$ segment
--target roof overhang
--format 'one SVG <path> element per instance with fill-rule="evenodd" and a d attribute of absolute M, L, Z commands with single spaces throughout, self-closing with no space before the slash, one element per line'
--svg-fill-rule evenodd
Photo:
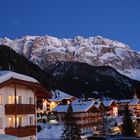
<path fill-rule="evenodd" d="M 37 99 L 38 98 L 51 98 L 51 93 L 50 93 L 39 83 L 32 82 L 28 81 L 25 81 L 21 79 L 21 80 L 13 78 L 12 78 L 8 80 L 3 82 L 3 83 L 0 84 L 0 88 L 1 88 L 8 85 L 14 84 L 19 85 L 26 86 L 30 88 L 35 91 Z"/>

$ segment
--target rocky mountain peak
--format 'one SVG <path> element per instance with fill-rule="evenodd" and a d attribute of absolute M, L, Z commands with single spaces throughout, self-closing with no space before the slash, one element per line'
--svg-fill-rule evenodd
<path fill-rule="evenodd" d="M 140 80 L 140 53 L 133 50 L 128 47 L 129 46 L 120 42 L 111 40 L 100 36 L 85 38 L 81 36 L 76 36 L 78 37 L 68 39 L 64 38 L 60 39 L 59 38 L 46 35 L 47 36 L 25 36 L 19 39 L 12 40 L 7 38 L 0 38 L 0 45 L 5 45 L 9 46 L 14 50 L 19 53 L 23 55 L 27 58 L 34 63 L 38 65 L 43 69 L 47 68 L 50 64 L 52 64 L 57 61 L 63 61 L 82 62 L 87 63 L 91 65 L 98 66 L 110 66 L 114 68 L 121 73 L 130 77 L 131 78 L 135 79 Z"/>

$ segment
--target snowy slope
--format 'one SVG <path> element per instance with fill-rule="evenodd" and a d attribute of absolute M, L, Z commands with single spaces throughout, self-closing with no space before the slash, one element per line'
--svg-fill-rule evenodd
<path fill-rule="evenodd" d="M 72 39 L 64 39 L 66 38 L 59 39 L 55 37 L 49 36 L 45 35 L 47 36 L 25 36 L 19 39 L 11 40 L 7 38 L 0 38 L 0 44 L 9 46 L 17 52 L 25 56 L 31 61 L 38 65 L 42 68 L 44 69 L 49 65 L 57 61 L 74 61 L 83 62 L 87 63 L 91 65 L 95 65 L 99 66 L 102 65 L 106 65 L 111 66 L 123 74 L 130 77 L 131 78 L 135 79 L 140 80 L 140 53 L 136 51 L 131 49 L 126 45 L 120 42 L 104 38 L 100 36 L 86 38 L 79 36 L 76 37 Z"/>
<path fill-rule="evenodd" d="M 63 131 L 63 127 L 65 126 L 61 125 L 46 125 L 46 127 L 41 130 L 37 135 L 37 139 L 39 140 L 43 139 L 43 138 L 48 140 L 52 140 L 56 139 L 59 140 Z"/>

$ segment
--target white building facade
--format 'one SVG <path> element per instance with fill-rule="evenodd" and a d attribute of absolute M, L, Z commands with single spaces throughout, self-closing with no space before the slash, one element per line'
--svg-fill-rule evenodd
<path fill-rule="evenodd" d="M 36 100 L 37 94 L 41 93 L 45 91 L 38 82 L 34 78 L 16 73 L 8 71 L 0 71 L 0 134 L 6 134 L 13 135 L 19 137 L 24 140 L 32 140 L 36 139 Z"/>

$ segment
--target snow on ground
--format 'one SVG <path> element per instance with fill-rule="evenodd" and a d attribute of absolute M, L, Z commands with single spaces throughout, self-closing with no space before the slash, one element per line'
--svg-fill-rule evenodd
<path fill-rule="evenodd" d="M 43 139 L 46 140 L 44 139 L 49 140 L 55 140 L 53 139 L 59 140 L 63 131 L 63 125 L 52 125 L 46 124 L 46 125 L 37 135 L 37 139 L 39 140 Z"/>
<path fill-rule="evenodd" d="M 85 55 L 88 57 L 95 57 L 97 55 L 95 53 L 89 52 L 85 52 Z"/>
<path fill-rule="evenodd" d="M 117 70 L 118 72 L 133 79 L 136 80 L 140 81 L 140 70 L 138 69 L 126 69 L 123 71 Z"/>
<path fill-rule="evenodd" d="M 111 58 L 115 56 L 114 53 L 106 53 L 99 58 L 104 59 L 106 59 L 104 60 Z"/>
<path fill-rule="evenodd" d="M 0 140 L 21 140 L 21 138 L 18 138 L 18 137 L 5 134 L 0 134 Z"/>
<path fill-rule="evenodd" d="M 70 46 L 71 47 L 67 47 L 68 52 L 72 52 L 71 53 L 75 51 L 76 47 Z"/>
<path fill-rule="evenodd" d="M 116 55 L 122 58 L 123 59 L 125 57 L 129 57 L 129 55 L 127 51 L 125 50 L 127 49 L 121 48 L 116 48 L 115 51 Z"/>
<path fill-rule="evenodd" d="M 37 140 L 60 140 L 60 138 L 63 132 L 64 125 L 55 125 L 47 124 L 43 124 L 41 125 L 43 129 L 38 133 L 37 134 Z M 108 129 L 111 128 L 113 129 L 117 127 L 118 126 L 114 126 L 115 122 L 116 123 L 119 125 L 123 124 L 122 123 L 122 117 L 116 117 L 112 118 L 113 117 L 107 119 L 110 120 L 107 125 L 108 125 L 107 127 Z M 85 138 L 87 136 L 85 132 L 85 136 L 84 134 Z"/>
<path fill-rule="evenodd" d="M 84 47 L 77 46 L 77 48 L 75 50 L 75 55 L 81 55 L 81 53 L 84 48 Z"/>

